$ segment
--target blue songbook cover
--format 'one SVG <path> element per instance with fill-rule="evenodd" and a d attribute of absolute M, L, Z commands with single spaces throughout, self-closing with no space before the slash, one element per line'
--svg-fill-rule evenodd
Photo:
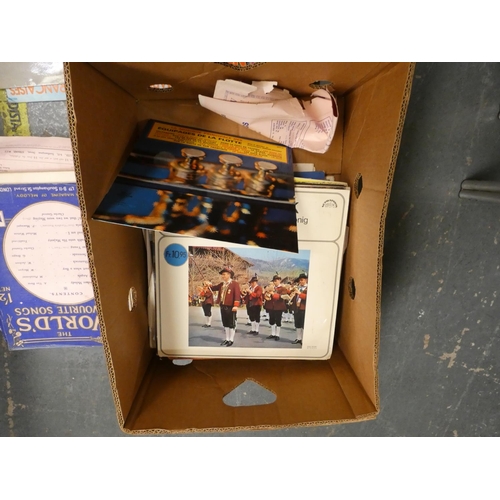
<path fill-rule="evenodd" d="M 81 222 L 81 216 L 73 172 L 26 172 L 22 173 L 3 173 L 0 182 L 0 239 L 3 243 L 0 261 L 0 327 L 10 350 L 45 347 L 102 345 L 101 335 L 89 270 L 88 259 Z"/>

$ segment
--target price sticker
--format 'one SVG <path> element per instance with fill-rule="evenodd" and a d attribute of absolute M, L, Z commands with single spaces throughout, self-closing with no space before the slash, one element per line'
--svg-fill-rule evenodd
<path fill-rule="evenodd" d="M 188 257 L 188 253 L 185 247 L 179 244 L 175 243 L 167 246 L 167 247 L 164 251 L 164 256 L 165 260 L 169 265 L 176 266 L 181 266 L 187 261 Z"/>

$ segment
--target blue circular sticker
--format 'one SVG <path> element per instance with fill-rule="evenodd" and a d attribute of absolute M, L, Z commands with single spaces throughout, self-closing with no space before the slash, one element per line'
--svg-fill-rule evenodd
<path fill-rule="evenodd" d="M 167 247 L 164 251 L 164 257 L 166 261 L 169 265 L 176 266 L 181 266 L 186 262 L 188 257 L 188 253 L 185 247 L 179 244 L 175 243 L 167 246 Z"/>

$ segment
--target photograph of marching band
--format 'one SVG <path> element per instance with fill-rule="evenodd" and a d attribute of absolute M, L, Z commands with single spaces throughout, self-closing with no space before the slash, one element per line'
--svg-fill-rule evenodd
<path fill-rule="evenodd" d="M 212 347 L 284 348 L 302 349 L 307 303 L 308 277 L 310 258 L 310 250 L 300 250 L 297 254 L 261 248 L 189 246 L 189 346 Z"/>
<path fill-rule="evenodd" d="M 151 120 L 135 144 L 109 190 L 93 215 L 93 219 L 106 222 L 233 243 L 297 252 L 298 248 L 293 169 L 291 150 L 283 145 L 252 140 L 159 122 Z"/>

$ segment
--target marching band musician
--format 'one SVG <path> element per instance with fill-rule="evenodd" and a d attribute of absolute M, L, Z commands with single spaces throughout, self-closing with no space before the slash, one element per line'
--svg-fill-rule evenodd
<path fill-rule="evenodd" d="M 262 297 L 262 287 L 258 283 L 258 279 L 256 275 L 249 280 L 249 289 L 243 299 L 246 306 L 249 319 L 251 323 L 251 331 L 247 333 L 254 335 L 258 335 L 260 323 L 260 314 L 263 302 Z"/>
<path fill-rule="evenodd" d="M 211 328 L 211 323 L 212 315 L 211 310 L 214 303 L 214 298 L 213 293 L 211 288 L 212 284 L 210 281 L 206 280 L 207 281 L 203 281 L 202 286 L 199 292 L 200 299 L 202 300 L 202 308 L 204 313 L 205 321 L 203 328 Z"/>
<path fill-rule="evenodd" d="M 220 304 L 221 319 L 225 332 L 225 339 L 221 344 L 221 346 L 229 347 L 233 345 L 235 333 L 237 311 L 240 304 L 241 296 L 240 286 L 237 281 L 233 281 L 234 273 L 228 266 L 219 271 L 222 281 L 218 284 L 211 287 L 213 292 L 218 291 L 217 303 Z"/>
<path fill-rule="evenodd" d="M 294 321 L 293 318 L 293 301 L 287 300 L 285 301 L 286 307 L 286 308 L 284 312 L 283 311 L 282 322 L 285 323 L 291 323 Z M 290 293 L 290 290 L 294 289 L 293 288 L 293 284 L 289 282 L 284 284 L 284 286 L 288 288 L 288 294 Z"/>
<path fill-rule="evenodd" d="M 298 290 L 296 294 L 293 299 L 295 325 L 297 338 L 291 344 L 302 344 L 304 328 L 305 316 L 306 303 L 307 297 L 307 285 L 308 279 L 307 274 L 301 273 L 298 278 Z"/>
<path fill-rule="evenodd" d="M 287 289 L 281 285 L 281 277 L 277 274 L 272 277 L 272 283 L 274 286 L 274 290 L 271 294 L 270 300 L 266 300 L 265 307 L 269 315 L 269 323 L 271 326 L 271 334 L 266 339 L 272 339 L 276 341 L 280 341 L 280 334 L 282 318 L 282 314 L 286 309 L 286 305 L 285 301 L 281 296 L 287 294 Z"/>

